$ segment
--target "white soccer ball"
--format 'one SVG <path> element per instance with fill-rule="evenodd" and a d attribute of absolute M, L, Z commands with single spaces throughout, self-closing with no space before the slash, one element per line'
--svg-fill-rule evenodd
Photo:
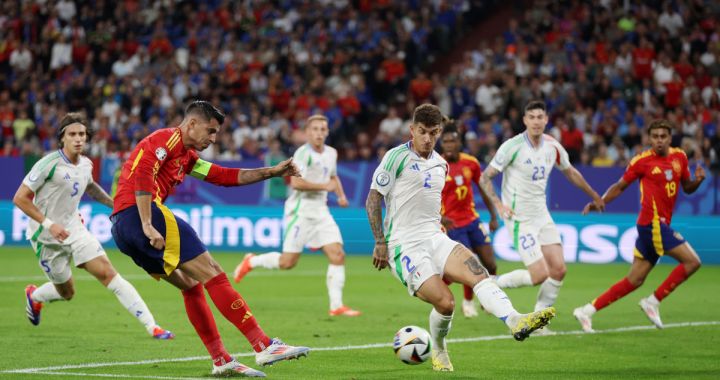
<path fill-rule="evenodd" d="M 412 365 L 420 364 L 426 361 L 431 355 L 431 337 L 427 330 L 417 326 L 404 326 L 395 335 L 393 342 L 393 349 L 398 359 L 407 364 Z"/>

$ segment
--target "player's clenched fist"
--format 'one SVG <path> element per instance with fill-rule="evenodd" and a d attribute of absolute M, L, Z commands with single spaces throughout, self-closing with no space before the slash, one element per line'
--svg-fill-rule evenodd
<path fill-rule="evenodd" d="M 283 176 L 293 176 L 300 177 L 300 172 L 296 165 L 292 162 L 293 158 L 289 158 L 279 163 L 272 168 L 271 172 L 274 177 Z"/>

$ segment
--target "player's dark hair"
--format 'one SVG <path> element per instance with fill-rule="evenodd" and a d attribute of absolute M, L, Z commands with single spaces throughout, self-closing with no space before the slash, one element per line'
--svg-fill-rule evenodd
<path fill-rule="evenodd" d="M 426 103 L 416 107 L 413 113 L 413 124 L 421 123 L 427 127 L 431 128 L 437 126 L 443 127 L 443 115 L 438 106 Z"/>
<path fill-rule="evenodd" d="M 201 116 L 204 120 L 209 121 L 214 118 L 220 126 L 223 124 L 225 119 L 225 114 L 217 108 L 210 103 L 206 101 L 200 100 L 196 100 L 187 105 L 185 111 L 185 115 L 195 114 Z"/>
<path fill-rule="evenodd" d="M 443 115 L 443 130 L 441 135 L 443 136 L 450 133 L 458 134 L 458 138 L 459 136 L 459 132 L 458 130 L 454 119 L 452 119 L 445 115 Z"/>
<path fill-rule="evenodd" d="M 524 113 L 526 114 L 530 111 L 535 110 L 542 110 L 543 112 L 547 112 L 546 105 L 544 101 L 538 100 L 532 100 L 526 105 L 524 109 Z"/>
<path fill-rule="evenodd" d="M 65 115 L 61 120 L 58 127 L 57 133 L 58 145 L 61 148 L 65 147 L 62 141 L 67 126 L 77 123 L 85 126 L 87 136 L 86 141 L 90 141 L 92 137 L 92 132 L 89 126 L 89 124 L 86 118 L 83 113 L 77 112 L 70 112 Z"/>
<path fill-rule="evenodd" d="M 647 129 L 647 134 L 650 135 L 651 131 L 654 129 L 666 129 L 670 135 L 671 133 L 672 135 L 672 126 L 670 122 L 668 120 L 664 119 L 657 119 L 652 121 L 649 125 Z"/>

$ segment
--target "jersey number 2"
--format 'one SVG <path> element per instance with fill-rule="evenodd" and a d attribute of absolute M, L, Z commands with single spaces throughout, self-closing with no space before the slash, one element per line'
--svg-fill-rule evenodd
<path fill-rule="evenodd" d="M 426 172 L 425 174 L 424 185 L 425 188 L 431 188 L 431 186 L 429 182 L 431 179 L 431 174 L 430 172 Z"/>

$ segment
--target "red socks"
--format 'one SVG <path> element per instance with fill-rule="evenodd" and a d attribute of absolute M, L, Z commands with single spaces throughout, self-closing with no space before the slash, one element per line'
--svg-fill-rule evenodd
<path fill-rule="evenodd" d="M 605 292 L 593 301 L 592 300 L 592 304 L 598 311 L 602 309 L 621 298 L 633 291 L 637 288 L 632 284 L 631 284 L 627 278 L 624 278 L 618 282 L 611 287 Z"/>
<path fill-rule="evenodd" d="M 230 356 L 225 349 L 216 326 L 213 315 L 206 301 L 202 286 L 198 284 L 192 288 L 182 291 L 187 315 L 192 324 L 214 362 L 222 364 L 223 359 L 226 363 L 232 360 Z"/>
<path fill-rule="evenodd" d="M 668 276 L 664 282 L 658 287 L 654 293 L 655 296 L 658 301 L 661 301 L 671 293 L 674 289 L 688 278 L 687 273 L 685 269 L 683 264 L 679 264 Z"/>
<path fill-rule="evenodd" d="M 225 273 L 221 273 L 205 283 L 205 288 L 213 302 L 223 316 L 236 326 L 247 339 L 256 352 L 260 352 L 270 345 L 270 339 L 262 330 L 245 302 L 238 292 L 231 286 Z"/>
<path fill-rule="evenodd" d="M 467 301 L 472 301 L 474 295 L 473 288 L 466 285 L 463 285 L 464 295 L 464 299 Z"/>

